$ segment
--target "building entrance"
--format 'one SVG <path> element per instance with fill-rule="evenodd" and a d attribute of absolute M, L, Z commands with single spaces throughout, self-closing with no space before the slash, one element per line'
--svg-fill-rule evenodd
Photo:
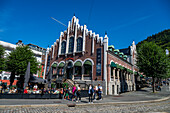
<path fill-rule="evenodd" d="M 73 75 L 72 70 L 74 69 L 70 68 L 67 68 L 66 73 L 66 79 L 72 79 L 72 73 Z"/>
<path fill-rule="evenodd" d="M 66 79 L 72 79 L 73 71 L 73 64 L 70 62 L 69 62 L 67 67 L 66 70 Z"/>

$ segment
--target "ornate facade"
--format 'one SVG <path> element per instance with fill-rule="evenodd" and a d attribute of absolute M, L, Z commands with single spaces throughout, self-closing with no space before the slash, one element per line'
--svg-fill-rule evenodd
<path fill-rule="evenodd" d="M 80 27 L 79 19 L 73 16 L 72 20 L 68 22 L 68 27 L 66 31 L 60 33 L 60 37 L 54 43 L 50 49 L 48 46 L 46 53 L 45 62 L 44 75 L 44 79 L 48 78 L 50 70 L 52 70 L 52 78 L 57 84 L 63 82 L 63 79 L 68 80 L 80 85 L 85 88 L 90 84 L 97 85 L 100 83 L 103 87 L 104 94 L 116 95 L 122 92 L 136 90 L 135 79 L 135 73 L 139 69 L 135 66 L 136 52 L 136 46 L 134 42 L 131 44 L 133 45 L 128 48 L 120 50 L 114 48 L 114 46 L 108 46 L 108 37 L 106 33 L 104 38 L 95 33 L 90 30 L 88 30 L 86 25 Z M 124 50 L 127 53 L 123 53 Z"/>

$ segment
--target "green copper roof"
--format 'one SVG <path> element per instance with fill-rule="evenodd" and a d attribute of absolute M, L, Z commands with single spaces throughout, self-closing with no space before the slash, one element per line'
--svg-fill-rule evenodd
<path fill-rule="evenodd" d="M 129 69 L 127 69 L 127 72 L 131 72 L 129 73 L 133 74 L 133 71 Z"/>
<path fill-rule="evenodd" d="M 64 67 L 64 63 L 62 63 L 64 62 L 60 63 L 58 67 Z"/>
<path fill-rule="evenodd" d="M 117 68 L 121 69 L 122 71 L 124 68 L 124 67 L 120 65 L 117 64 Z"/>
<path fill-rule="evenodd" d="M 88 60 L 83 64 L 92 65 L 91 61 Z"/>
<path fill-rule="evenodd" d="M 109 49 L 110 47 L 113 48 L 115 47 L 113 45 L 109 45 L 111 46 L 108 46 Z"/>
<path fill-rule="evenodd" d="M 78 61 L 73 65 L 76 66 L 82 66 L 82 63 L 79 61 Z"/>
<path fill-rule="evenodd" d="M 113 50 L 119 52 L 119 49 L 118 49 Z"/>
<path fill-rule="evenodd" d="M 127 55 L 122 56 L 125 57 L 127 58 Z"/>
<path fill-rule="evenodd" d="M 57 66 L 57 64 L 55 63 L 51 66 L 54 68 L 58 67 Z"/>
<path fill-rule="evenodd" d="M 113 67 L 117 67 L 117 65 L 113 62 L 112 61 L 110 66 Z"/>
<path fill-rule="evenodd" d="M 121 55 L 124 55 L 124 53 L 122 52 L 118 53 Z"/>

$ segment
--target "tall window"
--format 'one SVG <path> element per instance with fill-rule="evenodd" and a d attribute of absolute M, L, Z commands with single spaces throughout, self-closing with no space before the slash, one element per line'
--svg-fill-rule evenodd
<path fill-rule="evenodd" d="M 72 53 L 73 52 L 74 46 L 74 37 L 70 37 L 69 42 L 69 51 L 67 52 Z"/>
<path fill-rule="evenodd" d="M 82 75 L 82 67 L 80 66 L 75 66 L 75 75 Z"/>
<path fill-rule="evenodd" d="M 82 51 L 82 43 L 83 41 L 81 37 L 80 36 L 77 40 L 77 51 Z"/>
<path fill-rule="evenodd" d="M 92 66 L 90 65 L 84 64 L 84 74 L 86 74 L 90 75 L 92 70 Z"/>
<path fill-rule="evenodd" d="M 65 54 L 66 50 L 66 41 L 63 41 L 61 47 L 62 45 L 61 50 L 61 54 Z"/>

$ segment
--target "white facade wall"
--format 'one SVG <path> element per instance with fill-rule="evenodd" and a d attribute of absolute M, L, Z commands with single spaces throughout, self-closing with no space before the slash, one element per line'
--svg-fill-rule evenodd
<path fill-rule="evenodd" d="M 11 53 L 12 50 L 16 49 L 17 45 L 2 41 L 0 41 L 0 45 L 2 45 L 5 49 L 5 53 L 4 57 L 8 57 L 6 56 L 10 54 L 8 53 Z M 36 58 L 39 63 L 42 63 L 42 57 L 43 53 L 39 51 L 32 49 L 31 49 L 33 52 Z M 6 76 L 9 81 L 10 74 L 12 73 L 3 71 L 0 75 L 1 79 L 4 80 L 4 76 L 5 78 Z M 38 76 L 38 72 L 37 74 L 34 75 L 37 76 Z"/>

